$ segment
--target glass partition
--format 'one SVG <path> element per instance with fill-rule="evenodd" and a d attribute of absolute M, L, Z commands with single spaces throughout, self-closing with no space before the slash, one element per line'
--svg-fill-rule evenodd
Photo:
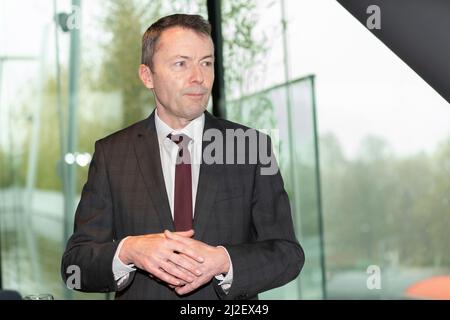
<path fill-rule="evenodd" d="M 103 294 L 85 294 L 67 290 L 60 277 L 60 263 L 67 237 L 72 233 L 74 212 L 80 197 L 81 188 L 85 182 L 95 141 L 147 116 L 154 108 L 152 95 L 140 82 L 137 71 L 140 63 L 141 37 L 148 26 L 161 16 L 182 11 L 201 14 L 207 18 L 205 1 L 166 1 L 122 0 L 100 1 L 5 0 L 0 3 L 0 236 L 2 287 L 17 290 L 24 296 L 30 294 L 50 293 L 57 299 L 103 299 L 111 297 Z"/>
<path fill-rule="evenodd" d="M 260 298 L 275 299 L 317 299 L 322 297 L 323 267 L 323 242 L 321 236 L 321 212 L 319 186 L 319 174 L 317 153 L 314 96 L 314 76 L 309 76 L 259 92 L 227 103 L 227 110 L 231 120 L 250 126 L 270 135 L 287 192 L 290 199 L 296 234 L 305 252 L 306 261 L 300 277 L 285 286 L 263 293 Z"/>

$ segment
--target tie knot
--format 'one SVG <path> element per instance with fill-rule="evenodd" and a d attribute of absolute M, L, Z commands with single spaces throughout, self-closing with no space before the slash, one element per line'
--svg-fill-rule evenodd
<path fill-rule="evenodd" d="M 178 147 L 186 146 L 189 142 L 191 140 L 190 137 L 184 134 L 173 134 L 169 133 L 167 137 L 178 145 L 180 146 Z"/>

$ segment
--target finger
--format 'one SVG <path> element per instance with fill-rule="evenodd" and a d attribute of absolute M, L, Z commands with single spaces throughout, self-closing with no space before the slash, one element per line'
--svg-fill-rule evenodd
<path fill-rule="evenodd" d="M 196 289 L 196 288 L 197 287 L 190 284 L 186 284 L 186 285 L 178 287 L 175 288 L 176 293 L 179 295 L 184 295 Z"/>
<path fill-rule="evenodd" d="M 179 295 L 183 295 L 189 292 L 188 288 L 187 287 L 186 289 L 187 285 L 181 287 L 177 287 L 175 288 L 175 292 Z"/>
<path fill-rule="evenodd" d="M 194 234 L 194 231 L 195 230 L 191 229 L 187 231 L 183 231 L 173 232 L 173 233 L 180 236 L 185 237 L 191 238 Z"/>
<path fill-rule="evenodd" d="M 169 258 L 169 260 L 178 266 L 185 269 L 194 275 L 198 276 L 202 275 L 202 273 L 198 267 L 189 261 L 195 261 L 196 264 L 196 260 L 191 260 L 189 257 L 178 254 L 173 253 Z"/>
<path fill-rule="evenodd" d="M 164 234 L 167 239 L 177 241 L 187 246 L 192 247 L 196 242 L 197 241 L 191 238 L 180 236 L 178 233 L 169 231 L 170 230 L 165 230 Z"/>
<path fill-rule="evenodd" d="M 156 277 L 164 282 L 165 282 L 170 285 L 177 286 L 179 286 L 183 284 L 183 281 L 180 280 L 168 273 L 161 269 L 155 267 L 150 269 L 150 271 L 153 276 Z"/>
<path fill-rule="evenodd" d="M 171 263 L 167 262 L 162 262 L 161 264 L 161 268 L 167 273 L 177 278 L 185 281 L 189 283 L 193 281 L 194 281 L 194 276 L 188 272 L 183 270 L 184 269 L 177 268 L 177 266 Z"/>
<path fill-rule="evenodd" d="M 189 236 L 189 238 L 184 236 L 183 235 L 184 232 L 172 232 L 166 229 L 164 233 L 166 237 L 173 240 L 182 241 L 186 241 L 188 244 L 190 240 L 191 240 Z"/>
<path fill-rule="evenodd" d="M 201 263 L 204 262 L 204 258 L 197 254 L 194 250 L 190 248 L 188 244 L 184 243 L 183 244 L 183 240 L 187 240 L 191 241 L 191 239 L 188 239 L 177 235 L 167 230 L 166 229 L 164 233 L 169 240 L 175 240 L 173 241 L 171 249 L 180 253 L 182 253 Z M 177 240 L 180 239 L 181 241 Z"/>

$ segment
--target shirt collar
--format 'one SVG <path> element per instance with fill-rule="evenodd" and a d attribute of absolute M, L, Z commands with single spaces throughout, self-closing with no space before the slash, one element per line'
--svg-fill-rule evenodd
<path fill-rule="evenodd" d="M 205 117 L 204 112 L 198 117 L 192 120 L 188 125 L 181 129 L 177 130 L 173 129 L 162 120 L 158 115 L 157 109 L 155 109 L 155 125 L 157 133 L 159 143 L 163 143 L 166 138 L 168 134 L 172 133 L 173 134 L 179 134 L 183 133 L 190 137 L 194 143 L 197 142 L 202 141 Z"/>

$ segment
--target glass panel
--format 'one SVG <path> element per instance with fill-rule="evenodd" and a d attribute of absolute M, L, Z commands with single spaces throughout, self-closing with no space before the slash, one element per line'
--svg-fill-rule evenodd
<path fill-rule="evenodd" d="M 271 135 L 280 168 L 291 202 L 292 212 L 296 228 L 296 233 L 306 253 L 306 263 L 300 277 L 285 286 L 262 294 L 261 298 L 276 299 L 321 298 L 323 294 L 322 289 L 322 258 L 320 224 L 318 174 L 315 139 L 314 104 L 314 81 L 312 76 L 285 83 L 285 67 L 286 59 L 282 40 L 283 32 L 281 27 L 282 9 L 280 1 L 251 1 L 225 0 L 222 5 L 224 50 L 225 79 L 227 103 L 227 118 L 232 120 L 266 132 Z M 244 20 L 240 17 L 251 17 Z"/>
<path fill-rule="evenodd" d="M 0 188 L 0 217 L 2 286 L 6 289 L 15 289 L 23 295 L 51 293 L 55 298 L 63 298 L 63 284 L 61 280 L 59 268 L 63 247 L 63 215 L 64 201 L 62 196 L 60 174 L 61 165 L 60 134 L 56 91 L 58 87 L 55 78 L 56 63 L 55 56 L 56 43 L 52 19 L 54 11 L 51 1 L 2 1 L 0 12 L 1 29 L 0 50 L 0 100 L 0 161 L 1 165 Z M 67 42 L 61 40 L 60 49 L 67 52 Z M 62 7 L 67 6 L 68 1 L 58 1 Z"/>
<path fill-rule="evenodd" d="M 50 293 L 57 299 L 105 299 L 105 294 L 83 294 L 66 290 L 60 275 L 60 262 L 67 237 L 72 233 L 74 211 L 79 200 L 82 187 L 85 183 L 91 154 L 96 140 L 146 117 L 153 109 L 153 96 L 141 83 L 137 75 L 141 50 L 141 36 L 148 26 L 161 16 L 177 12 L 198 13 L 207 18 L 205 2 L 200 0 L 168 1 L 124 0 L 100 1 L 2 0 L 0 4 L 0 231 L 1 265 L 3 288 L 18 290 L 22 295 Z M 59 24 L 55 31 L 55 20 Z"/>
<path fill-rule="evenodd" d="M 286 0 L 290 52 L 292 77 L 298 77 L 311 72 L 316 74 L 316 85 L 324 219 L 326 266 L 328 297 L 339 299 L 399 299 L 420 298 L 415 283 L 424 280 L 425 287 L 435 293 L 445 290 L 445 276 L 450 277 L 450 255 L 448 251 L 450 220 L 449 192 L 450 184 L 450 108 L 447 102 L 341 6 L 335 1 Z M 422 298 L 433 298 L 428 292 L 422 291 Z"/>
<path fill-rule="evenodd" d="M 271 136 L 279 165 L 291 203 L 292 212 L 297 235 L 307 255 L 307 261 L 300 277 L 283 287 L 269 291 L 261 295 L 261 298 L 276 299 L 320 298 L 322 294 L 321 242 L 319 230 L 319 206 L 315 144 L 315 130 L 313 114 L 314 106 L 313 77 L 307 77 L 285 85 L 279 86 L 233 101 L 228 101 L 227 110 L 232 114 L 240 113 L 239 122 L 267 133 Z M 301 128 L 301 130 L 293 130 L 293 128 Z"/>

